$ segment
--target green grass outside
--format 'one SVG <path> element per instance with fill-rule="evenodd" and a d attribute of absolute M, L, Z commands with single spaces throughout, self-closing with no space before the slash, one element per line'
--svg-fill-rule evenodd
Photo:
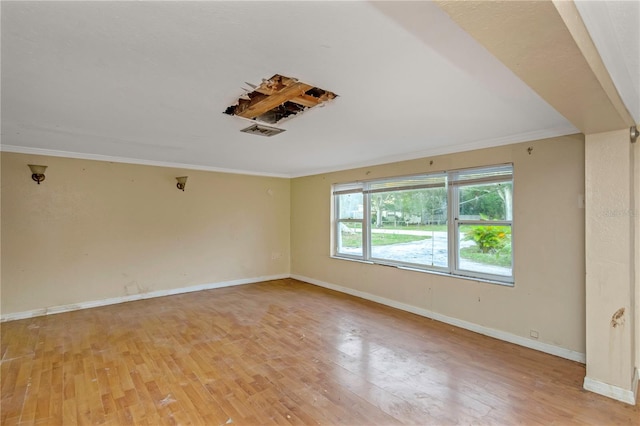
<path fill-rule="evenodd" d="M 461 258 L 483 264 L 490 265 L 506 267 L 512 267 L 512 261 L 510 253 L 503 254 L 497 255 L 494 253 L 482 253 L 477 247 L 473 246 L 460 249 L 460 256 Z"/>
<path fill-rule="evenodd" d="M 497 255 L 494 253 L 482 253 L 476 246 L 463 248 L 460 251 L 461 258 L 483 264 L 506 267 L 511 267 L 511 255 L 508 253 Z M 430 236 L 414 235 L 388 234 L 371 232 L 372 246 L 378 246 L 412 242 L 431 238 Z M 352 248 L 361 247 L 362 239 L 360 233 L 351 234 L 347 233 L 343 233 L 342 238 L 342 246 L 346 248 Z M 425 231 L 446 231 L 446 225 L 431 225 L 429 226 L 391 227 L 386 226 L 382 229 L 410 230 L 409 229 Z"/>
<path fill-rule="evenodd" d="M 388 245 L 418 241 L 431 238 L 430 236 L 410 235 L 386 234 L 376 233 L 372 233 L 371 237 L 372 239 L 372 246 Z M 360 247 L 362 243 L 361 233 L 352 234 L 344 233 L 342 235 L 342 246 L 351 248 Z"/>

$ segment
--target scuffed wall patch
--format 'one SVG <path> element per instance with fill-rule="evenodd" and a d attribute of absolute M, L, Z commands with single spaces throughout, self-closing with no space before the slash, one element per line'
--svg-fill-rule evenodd
<path fill-rule="evenodd" d="M 625 319 L 624 314 L 625 316 L 625 308 L 623 307 L 619 309 L 613 314 L 611 321 L 611 326 L 614 328 L 624 325 Z"/>

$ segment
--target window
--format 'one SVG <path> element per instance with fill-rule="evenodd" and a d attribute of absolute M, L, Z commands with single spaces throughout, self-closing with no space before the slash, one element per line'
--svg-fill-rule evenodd
<path fill-rule="evenodd" d="M 511 280 L 513 260 L 511 246 L 513 205 L 512 200 L 513 188 L 512 165 L 498 167 L 452 172 L 450 183 L 453 204 L 453 231 L 456 244 L 456 256 L 453 272 L 458 275 L 467 275 L 490 279 Z"/>
<path fill-rule="evenodd" d="M 362 185 L 342 185 L 340 189 L 334 192 L 336 210 L 335 221 L 337 226 L 336 231 L 336 254 L 346 256 L 363 257 L 364 239 L 365 234 L 363 231 L 364 207 Z"/>
<path fill-rule="evenodd" d="M 512 265 L 513 261 L 512 250 L 513 188 L 512 165 L 498 166 L 335 185 L 333 193 L 334 201 L 334 256 L 368 261 L 381 264 L 433 271 L 508 283 L 513 283 Z"/>

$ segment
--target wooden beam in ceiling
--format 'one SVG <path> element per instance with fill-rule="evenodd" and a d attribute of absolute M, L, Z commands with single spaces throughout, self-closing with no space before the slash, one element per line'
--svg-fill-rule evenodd
<path fill-rule="evenodd" d="M 275 93 L 248 107 L 235 115 L 246 118 L 255 118 L 284 103 L 302 95 L 307 91 L 313 88 L 313 86 L 304 83 L 296 82 Z"/>
<path fill-rule="evenodd" d="M 317 105 L 323 101 L 322 99 L 312 96 L 304 94 L 302 95 L 301 95 L 291 99 L 290 101 L 303 106 L 308 107 L 313 107 Z"/>
<path fill-rule="evenodd" d="M 303 106 L 308 107 L 313 107 L 317 105 L 327 99 L 323 99 L 319 98 L 309 95 L 304 94 L 291 99 L 290 101 Z M 261 94 L 265 95 L 270 96 L 277 93 L 283 89 L 272 88 L 274 87 L 268 87 L 263 84 L 255 89 L 254 91 Z"/>
<path fill-rule="evenodd" d="M 239 98 L 237 104 L 229 106 L 223 113 L 251 119 L 255 119 L 270 123 L 275 123 L 284 118 L 292 116 L 337 97 L 334 93 L 300 82 L 296 79 L 277 74 L 268 79 L 263 79 L 261 84 L 257 86 L 247 82 L 254 90 Z"/>

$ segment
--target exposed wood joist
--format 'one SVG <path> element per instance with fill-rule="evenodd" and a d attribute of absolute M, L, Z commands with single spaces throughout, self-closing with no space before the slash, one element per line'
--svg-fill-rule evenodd
<path fill-rule="evenodd" d="M 293 85 L 286 87 L 280 91 L 269 96 L 248 107 L 236 115 L 246 118 L 254 118 L 263 114 L 278 106 L 283 104 L 288 101 L 301 95 L 302 95 L 314 86 L 302 83 L 294 83 Z"/>
<path fill-rule="evenodd" d="M 227 108 L 225 112 L 227 114 L 269 123 L 275 123 L 284 118 L 290 117 L 329 100 L 334 99 L 337 95 L 331 92 L 300 82 L 296 79 L 277 74 L 269 79 L 263 79 L 262 83 L 258 86 L 248 83 L 254 90 L 239 98 L 237 104 Z"/>
<path fill-rule="evenodd" d="M 308 107 L 313 107 L 328 99 L 324 99 L 304 94 L 290 99 L 291 102 Z M 278 93 L 278 90 L 264 87 L 259 87 L 255 89 L 256 94 L 257 93 L 269 96 Z"/>
<path fill-rule="evenodd" d="M 291 102 L 308 107 L 313 107 L 317 105 L 323 101 L 321 98 L 317 98 L 309 95 L 304 94 L 302 95 L 301 95 L 291 99 Z"/>

